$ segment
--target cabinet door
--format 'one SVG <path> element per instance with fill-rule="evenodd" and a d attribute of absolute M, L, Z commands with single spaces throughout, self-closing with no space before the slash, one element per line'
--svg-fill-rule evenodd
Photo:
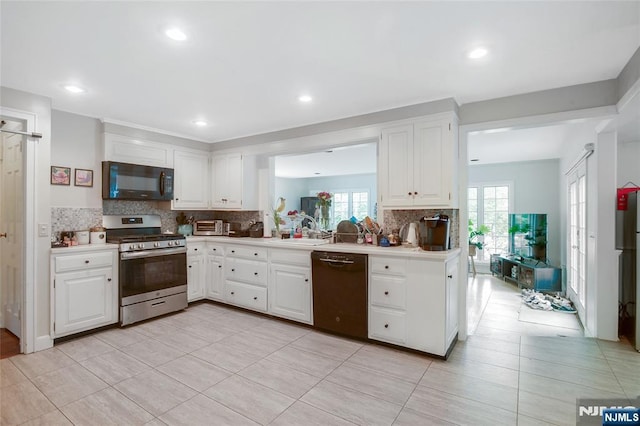
<path fill-rule="evenodd" d="M 311 310 L 312 301 L 311 296 L 310 268 L 306 267 L 275 264 L 272 264 L 269 285 L 269 312 L 274 315 L 310 324 L 312 323 Z"/>
<path fill-rule="evenodd" d="M 451 176 L 454 171 L 452 157 L 452 141 L 450 135 L 449 122 L 445 120 L 422 122 L 415 124 L 415 138 L 412 162 L 413 178 L 414 205 L 427 207 L 436 206 L 449 206 L 451 199 Z"/>
<path fill-rule="evenodd" d="M 227 155 L 218 155 L 212 157 L 212 174 L 213 178 L 212 185 L 212 207 L 217 208 L 242 208 L 243 171 L 241 154 L 231 154 Z"/>
<path fill-rule="evenodd" d="M 206 294 L 207 298 L 218 300 L 223 300 L 223 295 L 224 275 L 223 270 L 224 258 L 222 257 L 208 254 L 206 264 Z"/>
<path fill-rule="evenodd" d="M 108 133 L 104 133 L 104 159 L 108 161 L 113 161 L 153 166 L 158 167 L 174 167 L 173 162 L 173 146 L 171 145 L 114 134 Z"/>
<path fill-rule="evenodd" d="M 204 283 L 205 261 L 205 257 L 204 253 L 194 255 L 189 255 L 187 258 L 187 293 L 189 302 L 203 298 L 205 293 Z"/>
<path fill-rule="evenodd" d="M 54 279 L 55 303 L 55 311 L 54 334 L 58 337 L 114 323 L 118 321 L 117 308 L 117 291 L 113 277 L 113 268 L 97 268 L 91 270 L 57 274 Z"/>
<path fill-rule="evenodd" d="M 413 203 L 413 176 L 412 172 L 413 164 L 412 160 L 413 152 L 414 129 L 412 125 L 407 125 L 382 130 L 381 140 L 379 154 L 379 176 L 378 180 L 380 185 L 381 202 L 383 206 L 411 206 Z"/>
<path fill-rule="evenodd" d="M 449 347 L 455 336 L 458 331 L 458 278 L 458 270 L 459 272 L 458 258 L 455 258 L 447 263 L 446 269 L 445 286 L 446 314 L 445 327 L 446 345 L 445 349 Z"/>
<path fill-rule="evenodd" d="M 175 209 L 184 209 L 188 208 L 195 209 L 208 208 L 209 203 L 208 190 L 209 163 L 207 153 L 198 153 L 182 151 L 176 151 L 174 154 L 174 198 L 172 207 Z"/>

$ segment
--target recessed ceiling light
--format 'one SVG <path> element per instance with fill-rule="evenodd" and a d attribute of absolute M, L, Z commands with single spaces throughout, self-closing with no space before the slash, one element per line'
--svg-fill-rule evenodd
<path fill-rule="evenodd" d="M 165 31 L 166 36 L 174 40 L 179 41 L 183 41 L 187 39 L 187 38 L 186 34 L 179 29 L 174 27 L 169 29 Z"/>
<path fill-rule="evenodd" d="M 86 89 L 83 88 L 76 85 L 65 85 L 64 88 L 68 91 L 75 94 L 84 93 L 86 92 Z"/>
<path fill-rule="evenodd" d="M 478 47 L 469 52 L 468 57 L 472 59 L 479 59 L 487 55 L 488 54 L 488 50 L 486 48 L 482 47 Z"/>
<path fill-rule="evenodd" d="M 303 103 L 308 103 L 312 101 L 314 99 L 309 95 L 302 95 L 298 97 L 298 100 Z"/>
<path fill-rule="evenodd" d="M 196 120 L 192 122 L 194 123 L 193 124 L 197 126 L 202 127 L 207 126 L 208 123 L 206 121 L 202 120 Z"/>

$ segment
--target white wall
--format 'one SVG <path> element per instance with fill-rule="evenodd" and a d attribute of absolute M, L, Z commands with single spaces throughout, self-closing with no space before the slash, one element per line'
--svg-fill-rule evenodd
<path fill-rule="evenodd" d="M 624 186 L 628 182 L 633 182 L 636 186 L 640 186 L 640 141 L 625 143 L 618 144 L 618 156 L 617 161 L 618 165 L 617 176 L 617 186 L 620 187 Z"/>
<path fill-rule="evenodd" d="M 289 178 L 276 178 L 276 197 L 283 196 L 287 201 L 287 210 L 300 209 L 300 197 L 314 196 L 317 191 L 326 191 L 332 193 L 341 190 L 352 190 L 363 189 L 369 191 L 371 201 L 369 215 L 373 215 L 373 211 L 374 205 L 377 199 L 376 182 L 376 174 L 358 174 L 356 175 L 349 175 L 291 179 Z"/>
<path fill-rule="evenodd" d="M 103 158 L 102 141 L 102 123 L 97 119 L 60 111 L 52 110 L 52 143 L 51 164 L 55 166 L 71 167 L 71 186 L 51 186 L 51 207 L 69 207 L 102 208 L 101 187 L 101 162 Z M 74 173 L 76 168 L 93 170 L 94 182 L 92 187 L 74 186 Z"/>
<path fill-rule="evenodd" d="M 560 243 L 562 239 L 560 232 L 560 212 L 559 201 L 560 193 L 559 170 L 560 160 L 544 160 L 540 161 L 521 162 L 481 165 L 473 165 L 468 167 L 468 183 L 513 182 L 514 198 L 514 209 L 512 213 L 536 213 L 547 214 L 548 226 L 548 235 L 547 256 L 551 264 L 560 266 Z"/>

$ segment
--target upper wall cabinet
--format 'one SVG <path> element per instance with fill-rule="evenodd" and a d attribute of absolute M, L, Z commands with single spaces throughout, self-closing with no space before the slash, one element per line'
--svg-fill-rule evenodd
<path fill-rule="evenodd" d="M 445 116 L 428 118 L 404 125 L 382 129 L 379 150 L 379 173 L 380 203 L 383 208 L 457 208 L 458 203 L 457 178 L 458 145 L 457 130 L 457 123 L 452 113 Z"/>
<path fill-rule="evenodd" d="M 206 209 L 210 207 L 209 192 L 209 158 L 208 153 L 204 152 L 190 151 L 182 151 L 176 150 L 174 153 L 174 199 L 172 203 L 172 209 Z"/>
<path fill-rule="evenodd" d="M 156 142 L 128 137 L 109 133 L 104 133 L 104 160 L 161 167 L 174 168 L 173 146 Z"/>
<path fill-rule="evenodd" d="M 255 156 L 244 156 L 238 153 L 232 153 L 230 154 L 213 154 L 211 162 L 212 167 L 211 196 L 211 207 L 217 209 L 236 209 L 253 210 L 257 209 L 258 200 L 257 191 L 258 186 L 256 160 Z"/>

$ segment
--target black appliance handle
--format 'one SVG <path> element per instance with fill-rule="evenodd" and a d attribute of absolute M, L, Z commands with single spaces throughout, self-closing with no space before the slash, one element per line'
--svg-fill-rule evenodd
<path fill-rule="evenodd" d="M 158 249 L 146 250 L 130 252 L 124 252 L 120 254 L 120 260 L 128 260 L 142 258 L 156 257 L 168 255 L 179 254 L 188 252 L 186 247 L 178 247 L 176 248 Z"/>
<path fill-rule="evenodd" d="M 165 181 L 166 173 L 163 171 L 162 171 L 159 178 L 160 180 L 160 189 L 159 187 L 160 193 L 161 195 L 165 195 Z"/>

